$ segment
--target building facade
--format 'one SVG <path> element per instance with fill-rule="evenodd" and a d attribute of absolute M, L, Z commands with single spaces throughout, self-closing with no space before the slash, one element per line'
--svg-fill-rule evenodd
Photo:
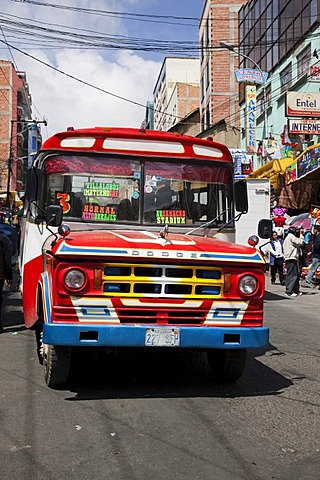
<path fill-rule="evenodd" d="M 199 59 L 195 58 L 166 57 L 163 63 L 153 92 L 154 102 L 154 126 L 156 130 L 160 130 L 167 131 L 177 123 L 189 113 L 195 110 L 199 105 Z"/>
<path fill-rule="evenodd" d="M 24 190 L 25 180 L 28 163 L 28 129 L 24 121 L 31 118 L 31 99 L 25 73 L 17 71 L 12 63 L 4 60 L 0 60 L 0 167 L 0 178 L 2 201 L 8 191 L 20 191 Z"/>
<path fill-rule="evenodd" d="M 269 177 L 281 203 L 288 208 L 299 211 L 307 209 L 319 197 L 320 163 L 317 145 L 320 141 L 320 50 L 319 46 L 320 24 L 320 6 L 318 0 L 251 0 L 239 11 L 239 48 L 241 53 L 253 59 L 268 76 L 264 85 L 257 86 L 256 107 L 256 154 L 254 158 L 254 171 L 252 176 L 256 178 Z M 245 122 L 247 107 L 244 94 L 244 85 L 240 84 L 239 98 L 241 109 L 240 123 L 242 134 L 242 144 L 245 145 L 247 131 Z M 252 67 L 249 60 L 240 56 L 240 68 Z M 266 138 L 261 137 L 267 120 L 268 130 Z"/>
<path fill-rule="evenodd" d="M 240 123 L 239 114 L 238 85 L 235 78 L 234 71 L 238 65 L 238 57 L 223 50 L 220 46 L 220 41 L 226 41 L 236 45 L 238 44 L 238 11 L 246 1 L 240 0 L 221 0 L 218 2 L 214 0 L 205 0 L 200 23 L 199 31 L 200 53 L 200 114 L 201 130 L 204 131 L 225 119 L 226 125 L 239 128 Z"/>

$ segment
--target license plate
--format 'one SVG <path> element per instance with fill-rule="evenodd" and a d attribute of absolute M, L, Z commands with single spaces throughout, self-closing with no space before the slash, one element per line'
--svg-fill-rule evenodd
<path fill-rule="evenodd" d="M 180 333 L 179 329 L 167 328 L 147 328 L 145 336 L 145 346 L 165 346 L 169 347 L 171 346 L 175 347 L 180 345 Z"/>

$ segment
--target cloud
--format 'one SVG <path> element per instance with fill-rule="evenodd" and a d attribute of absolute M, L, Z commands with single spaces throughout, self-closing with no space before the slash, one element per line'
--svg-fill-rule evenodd
<path fill-rule="evenodd" d="M 19 70 L 26 72 L 29 89 L 33 102 L 33 116 L 39 119 L 44 115 L 48 120 L 48 128 L 41 130 L 44 138 L 69 126 L 77 128 L 95 126 L 116 126 L 139 127 L 144 118 L 146 101 L 152 100 L 152 92 L 161 67 L 161 63 L 144 59 L 135 53 L 128 51 L 113 52 L 92 50 L 73 50 L 69 49 L 49 50 L 39 48 L 34 50 L 26 49 L 25 52 L 60 70 L 81 80 L 96 86 L 110 93 L 142 105 L 142 107 L 99 91 L 58 72 L 25 55 L 12 51 Z M 11 3 L 6 12 L 35 20 L 54 24 L 76 26 L 78 30 L 83 29 L 110 33 L 125 34 L 126 28 L 119 18 L 103 17 L 28 5 Z M 115 11 L 120 3 L 124 9 L 127 4 L 138 3 L 134 0 L 126 2 L 109 2 L 107 8 L 105 1 L 90 1 L 90 9 L 94 8 Z M 88 1 L 76 1 L 67 3 L 78 7 L 88 8 Z M 12 7 L 19 5 L 19 10 Z M 24 46 L 16 45 L 23 50 Z M 10 60 L 8 52 L 6 56 Z"/>
<path fill-rule="evenodd" d="M 44 115 L 48 120 L 48 134 L 63 130 L 68 126 L 81 127 L 98 126 L 116 126 L 139 127 L 144 118 L 146 102 L 152 98 L 152 92 L 160 67 L 159 63 L 145 60 L 129 52 L 120 53 L 116 60 L 111 61 L 105 60 L 98 52 L 61 50 L 55 57 L 55 67 L 60 70 L 124 99 L 99 91 L 36 62 L 31 59 L 24 60 L 30 91 L 34 104 L 33 110 L 38 117 Z M 49 64 L 49 59 L 41 52 L 29 52 L 34 56 Z M 130 101 L 141 105 L 136 105 Z"/>

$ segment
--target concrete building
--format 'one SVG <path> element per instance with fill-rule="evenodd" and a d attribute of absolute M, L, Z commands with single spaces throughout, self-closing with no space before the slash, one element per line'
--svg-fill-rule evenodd
<path fill-rule="evenodd" d="M 146 108 L 145 117 L 141 124 L 141 128 L 144 128 L 150 130 L 154 130 L 154 102 L 152 101 L 147 101 Z"/>
<path fill-rule="evenodd" d="M 4 60 L 0 60 L 0 176 L 1 194 L 3 199 L 7 191 L 20 191 L 24 190 L 26 171 L 28 163 L 28 129 L 25 125 L 24 120 L 31 118 L 31 99 L 25 73 L 17 71 L 11 62 Z"/>
<path fill-rule="evenodd" d="M 240 0 L 205 0 L 200 22 L 199 35 L 199 40 L 201 48 L 200 55 L 200 114 L 201 130 L 204 131 L 212 127 L 215 132 L 215 124 L 219 124 L 224 119 L 227 126 L 235 127 L 239 129 L 240 124 L 239 113 L 238 86 L 235 78 L 234 71 L 238 65 L 238 59 L 236 55 L 231 55 L 220 47 L 220 41 L 228 41 L 234 45 L 238 45 L 238 12 L 242 5 L 247 2 Z"/>
<path fill-rule="evenodd" d="M 200 124 L 199 107 L 193 111 L 189 113 L 176 124 L 168 130 L 171 132 L 178 132 L 183 135 L 188 135 L 196 137 L 199 136 L 200 130 Z"/>
<path fill-rule="evenodd" d="M 163 63 L 153 92 L 154 102 L 154 123 L 155 129 L 160 130 L 167 131 L 187 115 L 199 107 L 199 60 L 195 58 L 166 57 Z"/>
<path fill-rule="evenodd" d="M 320 50 L 319 46 L 320 24 L 320 6 L 318 0 L 289 0 L 282 2 L 275 0 L 251 0 L 239 11 L 239 45 L 240 51 L 254 60 L 269 75 L 267 81 L 257 89 L 256 104 L 256 127 L 257 149 L 254 159 L 253 178 L 270 178 L 272 184 L 282 205 L 297 211 L 307 211 L 314 202 L 318 205 L 320 197 L 320 108 Z M 243 87 L 240 91 L 241 112 L 242 144 L 245 145 L 246 127 L 245 121 L 246 107 Z M 265 113 L 267 111 L 268 139 L 262 139 L 261 134 L 264 129 Z M 241 58 L 240 67 L 251 67 L 249 60 Z"/>

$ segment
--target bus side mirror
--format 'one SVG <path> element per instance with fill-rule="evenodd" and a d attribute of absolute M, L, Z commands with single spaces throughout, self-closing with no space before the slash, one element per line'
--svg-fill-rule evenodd
<path fill-rule="evenodd" d="M 63 213 L 62 208 L 60 205 L 49 205 L 46 212 L 46 222 L 47 226 L 57 227 L 61 225 L 63 217 Z"/>
<path fill-rule="evenodd" d="M 237 212 L 246 213 L 248 212 L 248 202 L 247 185 L 245 180 L 241 180 L 236 182 L 235 182 L 234 186 L 235 192 L 235 208 Z"/>
<path fill-rule="evenodd" d="M 268 219 L 263 219 L 259 221 L 258 226 L 258 234 L 260 238 L 265 239 L 270 239 L 272 235 L 272 220 Z"/>
<path fill-rule="evenodd" d="M 41 187 L 42 181 L 44 174 L 43 170 L 39 169 L 40 168 L 31 167 L 28 171 L 27 175 L 26 184 L 25 198 L 31 202 L 39 200 L 40 196 Z"/>

